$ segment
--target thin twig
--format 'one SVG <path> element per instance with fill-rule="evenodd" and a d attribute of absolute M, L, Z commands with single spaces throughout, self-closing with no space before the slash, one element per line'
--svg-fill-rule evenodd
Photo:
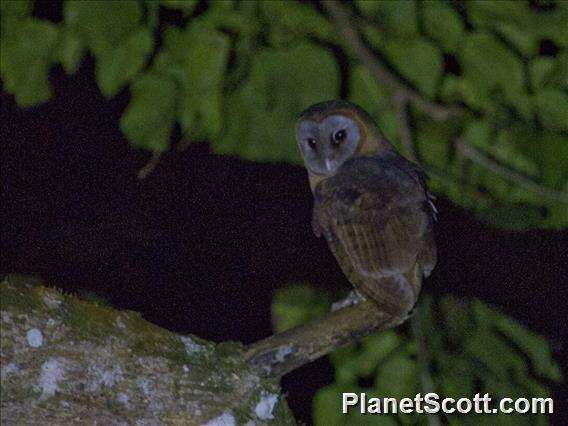
<path fill-rule="evenodd" d="M 521 174 L 508 168 L 494 160 L 486 156 L 473 147 L 462 140 L 458 139 L 455 144 L 458 151 L 464 157 L 486 168 L 496 174 L 514 183 L 523 188 L 536 193 L 542 198 L 550 201 L 568 204 L 568 193 L 554 190 L 541 185 Z"/>
<path fill-rule="evenodd" d="M 325 0 L 322 4 L 332 18 L 338 31 L 355 56 L 372 74 L 375 79 L 395 92 L 395 94 L 402 94 L 415 106 L 436 120 L 444 120 L 452 116 L 461 114 L 462 110 L 456 106 L 449 106 L 438 104 L 427 99 L 417 92 L 403 83 L 377 60 L 376 56 L 368 49 L 362 41 L 358 33 L 353 26 L 347 10 L 336 0 Z"/>
<path fill-rule="evenodd" d="M 412 131 L 409 119 L 408 104 L 408 98 L 403 94 L 398 93 L 394 96 L 393 100 L 398 123 L 399 123 L 399 130 L 400 140 L 403 152 L 404 155 L 413 162 L 418 162 L 417 154 L 414 145 Z"/>
<path fill-rule="evenodd" d="M 158 164 L 163 154 L 163 151 L 153 151 L 150 159 L 147 164 L 146 164 L 138 171 L 137 175 L 138 179 L 142 180 L 149 176 Z"/>

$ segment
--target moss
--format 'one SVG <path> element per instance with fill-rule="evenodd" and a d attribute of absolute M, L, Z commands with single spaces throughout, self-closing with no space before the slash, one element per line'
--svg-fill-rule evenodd
<path fill-rule="evenodd" d="M 195 362 L 195 358 L 190 355 L 187 351 L 183 343 L 178 336 L 170 336 L 169 342 L 168 342 L 164 351 L 163 356 L 174 366 L 180 366 L 189 363 Z"/>
<path fill-rule="evenodd" d="M 197 344 L 203 347 L 203 350 L 199 350 L 194 353 L 189 353 L 179 335 L 164 330 L 142 319 L 139 314 L 132 313 L 128 313 L 127 317 L 123 317 L 126 327 L 132 331 L 129 345 L 133 352 L 140 356 L 153 356 L 166 358 L 171 364 L 171 366 L 178 367 L 187 364 L 201 363 L 205 361 L 212 348 L 211 344 L 201 339 L 191 336 L 191 339 Z"/>
<path fill-rule="evenodd" d="M 140 330 L 134 327 L 131 331 L 131 341 L 129 345 L 133 352 L 139 356 L 146 357 L 151 356 L 160 357 L 165 356 L 168 354 L 174 358 L 178 357 L 177 353 L 180 349 L 172 341 L 172 336 L 168 333 L 163 331 L 160 333 L 150 332 L 146 330 Z"/>
<path fill-rule="evenodd" d="M 240 357 L 242 354 L 244 346 L 238 342 L 227 341 L 229 342 L 223 342 L 219 343 L 216 347 L 216 352 L 219 357 L 230 357 L 228 358 Z"/>
<path fill-rule="evenodd" d="M 103 406 L 108 410 L 112 412 L 116 415 L 122 415 L 127 414 L 126 407 L 121 402 L 117 400 L 117 396 L 116 392 L 103 386 L 102 390 L 98 396 L 98 399 Z"/>
<path fill-rule="evenodd" d="M 35 389 L 31 386 L 23 386 L 19 384 L 12 385 L 12 387 L 9 383 L 1 386 L 0 391 L 0 402 L 5 403 L 13 401 L 25 401 L 31 399 L 36 399 L 40 397 L 41 393 Z"/>
<path fill-rule="evenodd" d="M 104 297 L 93 292 L 84 292 L 79 294 L 80 299 L 93 304 L 99 307 L 104 308 L 109 308 L 109 309 L 113 308 L 113 307 L 110 301 Z"/>
<path fill-rule="evenodd" d="M 277 426 L 295 426 L 296 424 L 292 413 L 284 397 L 281 396 L 278 401 L 273 414 L 275 419 L 272 421 L 272 425 Z"/>
<path fill-rule="evenodd" d="M 52 287 L 47 287 L 39 286 L 33 291 L 37 296 L 39 302 L 43 304 L 42 310 L 46 304 L 45 303 L 46 298 L 54 300 L 63 300 L 63 293 L 58 288 Z"/>
<path fill-rule="evenodd" d="M 11 311 L 21 313 L 27 313 L 34 309 L 38 309 L 41 305 L 41 300 L 37 293 L 38 292 L 29 291 L 32 286 L 38 286 L 39 284 L 35 283 L 33 278 L 25 279 L 25 277 L 14 275 L 7 275 L 0 283 L 0 300 L 2 310 L 9 307 Z"/>
<path fill-rule="evenodd" d="M 130 311 L 121 312 L 120 317 L 126 328 L 126 337 L 129 341 L 129 346 L 136 355 L 141 356 L 163 356 L 164 352 L 164 346 L 172 333 L 160 328 L 155 325 L 144 320 L 138 312 Z"/>
<path fill-rule="evenodd" d="M 76 299 L 70 295 L 65 295 L 64 300 L 58 309 L 58 313 L 60 318 L 64 324 L 72 328 L 75 333 L 75 337 L 82 340 L 100 340 L 105 338 L 110 335 L 117 335 L 115 327 L 116 313 L 110 309 L 102 308 L 93 304 Z"/>

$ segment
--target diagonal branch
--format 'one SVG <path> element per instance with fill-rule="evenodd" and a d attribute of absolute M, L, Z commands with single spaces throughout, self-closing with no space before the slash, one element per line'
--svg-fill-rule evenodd
<path fill-rule="evenodd" d="M 486 156 L 470 145 L 466 143 L 461 139 L 456 140 L 456 147 L 460 155 L 484 167 L 507 180 L 514 183 L 523 188 L 534 192 L 548 201 L 557 202 L 568 204 L 568 193 L 554 190 L 543 186 L 526 177 L 521 174 L 506 167 L 494 160 Z"/>
<path fill-rule="evenodd" d="M 336 0 L 325 0 L 321 3 L 332 18 L 339 33 L 350 48 L 357 59 L 366 67 L 367 67 L 377 81 L 391 89 L 397 94 L 401 94 L 416 107 L 424 112 L 436 120 L 444 120 L 452 116 L 458 115 L 463 111 L 458 107 L 438 104 L 427 99 L 417 92 L 403 83 L 385 67 L 380 63 L 372 52 L 366 47 L 352 24 L 349 14 L 345 8 Z"/>
<path fill-rule="evenodd" d="M 394 327 L 402 322 L 400 318 L 394 319 L 378 309 L 376 304 L 368 299 L 359 303 L 331 312 L 323 318 L 269 337 L 251 345 L 247 349 L 245 357 L 253 368 L 268 377 L 279 377 L 327 354 L 340 347 L 373 333 Z"/>
<path fill-rule="evenodd" d="M 399 127 L 400 140 L 403 152 L 406 157 L 412 161 L 418 163 L 418 159 L 414 144 L 411 125 L 409 119 L 408 102 L 409 104 L 408 98 L 403 94 L 395 94 L 394 99 L 394 103 L 395 111 Z"/>

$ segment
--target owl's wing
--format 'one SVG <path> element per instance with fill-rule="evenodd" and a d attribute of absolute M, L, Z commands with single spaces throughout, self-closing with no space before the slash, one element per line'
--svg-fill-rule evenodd
<path fill-rule="evenodd" d="M 317 187 L 313 221 L 315 229 L 325 236 L 331 249 L 347 277 L 358 290 L 375 300 L 379 299 L 390 305 L 396 305 L 405 300 L 415 300 L 419 291 L 421 274 L 430 272 L 435 262 L 435 249 L 431 227 L 432 219 L 427 194 L 420 176 L 396 167 L 374 169 L 371 173 L 347 173 L 325 180 Z"/>

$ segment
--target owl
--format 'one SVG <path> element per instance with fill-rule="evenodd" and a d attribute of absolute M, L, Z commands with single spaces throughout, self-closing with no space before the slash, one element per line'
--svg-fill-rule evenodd
<path fill-rule="evenodd" d="M 314 199 L 312 226 L 317 237 L 324 236 L 340 267 L 357 292 L 375 302 L 379 308 L 394 318 L 405 319 L 417 301 L 423 276 L 428 276 L 436 264 L 436 251 L 432 228 L 436 212 L 425 183 L 425 175 L 417 165 L 405 159 L 382 134 L 369 114 L 360 107 L 347 101 L 334 100 L 315 104 L 301 114 L 296 125 L 296 139 L 307 170 Z"/>

